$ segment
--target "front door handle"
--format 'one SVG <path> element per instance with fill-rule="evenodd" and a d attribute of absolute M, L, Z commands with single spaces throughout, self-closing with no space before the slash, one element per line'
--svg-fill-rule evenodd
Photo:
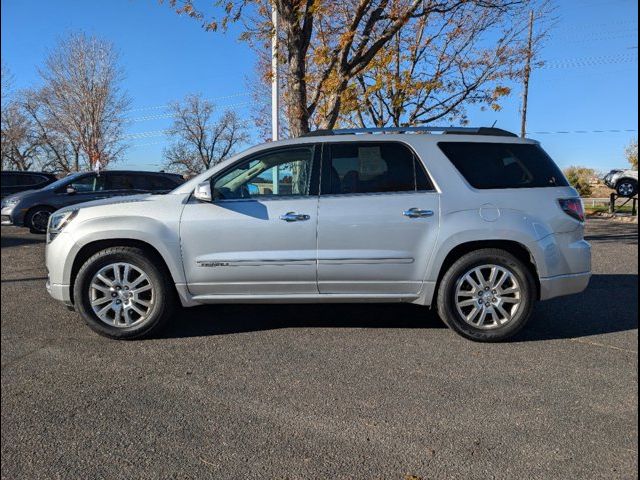
<path fill-rule="evenodd" d="M 417 218 L 430 217 L 434 216 L 434 211 L 432 210 L 425 210 L 417 208 L 411 208 L 405 211 L 404 210 L 403 215 L 408 217 L 411 218 Z"/>
<path fill-rule="evenodd" d="M 280 216 L 280 219 L 287 222 L 305 221 L 310 219 L 310 216 L 305 214 L 300 214 L 293 212 L 287 212 L 287 213 Z"/>

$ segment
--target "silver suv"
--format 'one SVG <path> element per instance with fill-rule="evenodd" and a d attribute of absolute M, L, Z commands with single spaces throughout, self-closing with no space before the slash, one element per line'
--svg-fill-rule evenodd
<path fill-rule="evenodd" d="M 443 320 L 458 333 L 475 341 L 498 341 L 512 336 L 526 324 L 536 301 L 582 292 L 590 280 L 590 245 L 584 241 L 584 215 L 581 200 L 552 160 L 535 141 L 524 140 L 500 129 L 409 128 L 321 131 L 300 138 L 257 146 L 220 164 L 165 195 L 149 195 L 92 202 L 59 210 L 51 216 L 47 236 L 48 290 L 53 297 L 76 309 L 93 330 L 110 338 L 127 339 L 150 335 L 169 319 L 178 300 L 183 307 L 215 303 L 408 302 L 435 308 Z"/>

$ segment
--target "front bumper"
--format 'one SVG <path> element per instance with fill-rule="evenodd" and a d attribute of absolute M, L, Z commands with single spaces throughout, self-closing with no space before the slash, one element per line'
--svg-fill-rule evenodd
<path fill-rule="evenodd" d="M 54 299 L 62 302 L 68 307 L 72 308 L 73 304 L 70 293 L 71 291 L 69 285 L 64 285 L 52 283 L 49 278 L 46 283 L 46 288 L 48 292 Z"/>
<path fill-rule="evenodd" d="M 581 293 L 588 287 L 592 275 L 590 271 L 584 273 L 563 275 L 559 275 L 554 277 L 542 278 L 540 280 L 541 291 L 540 292 L 540 300 L 549 300 L 553 298 Z"/>
<path fill-rule="evenodd" d="M 24 219 L 24 214 L 18 209 L 12 206 L 10 207 L 5 207 L 1 209 L 0 214 L 1 222 L 0 220 L 1 225 L 7 226 L 11 225 L 18 226 L 22 226 Z"/>

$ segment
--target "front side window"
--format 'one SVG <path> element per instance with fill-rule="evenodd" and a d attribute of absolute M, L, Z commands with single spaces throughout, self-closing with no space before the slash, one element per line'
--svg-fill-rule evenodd
<path fill-rule="evenodd" d="M 212 179 L 212 189 L 215 199 L 243 199 L 259 197 L 272 197 L 305 196 L 310 194 L 314 147 L 301 147 L 301 148 L 277 150 L 252 159 L 237 166 L 219 177 Z"/>
<path fill-rule="evenodd" d="M 80 193 L 88 193 L 103 190 L 103 178 L 96 175 L 90 174 L 92 175 L 83 176 L 75 179 L 66 185 L 72 188 L 77 192 Z"/>
<path fill-rule="evenodd" d="M 333 144 L 329 146 L 328 164 L 325 168 L 325 179 L 323 183 L 323 194 L 341 194 L 403 192 L 429 190 L 433 188 L 420 162 L 409 148 L 399 143 L 386 142 L 382 143 L 369 143 L 360 142 Z"/>

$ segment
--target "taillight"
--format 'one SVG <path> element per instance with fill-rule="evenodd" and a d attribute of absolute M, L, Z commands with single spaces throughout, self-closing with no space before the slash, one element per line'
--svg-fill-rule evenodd
<path fill-rule="evenodd" d="M 578 198 L 571 198 L 569 199 L 560 199 L 559 203 L 564 212 L 570 216 L 581 222 L 585 222 L 585 213 L 583 205 L 582 200 Z"/>

